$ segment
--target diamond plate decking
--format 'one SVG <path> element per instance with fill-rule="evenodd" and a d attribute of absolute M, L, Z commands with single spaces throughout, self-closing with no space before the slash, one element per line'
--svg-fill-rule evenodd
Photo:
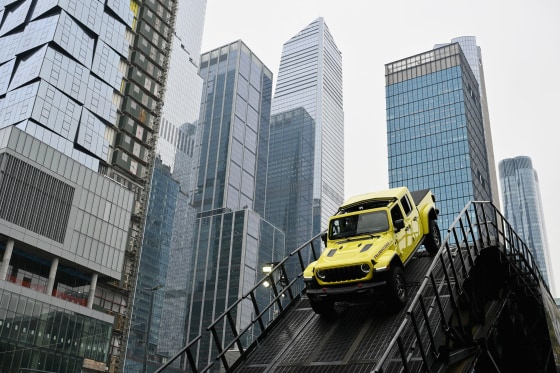
<path fill-rule="evenodd" d="M 364 304 L 336 304 L 337 316 L 333 318 L 326 318 L 315 314 L 311 308 L 307 298 L 303 297 L 292 311 L 288 312 L 274 327 L 263 341 L 235 371 L 249 373 L 272 372 L 287 372 L 291 373 L 302 372 L 371 372 L 390 341 L 404 316 L 408 305 L 395 314 L 388 313 L 383 302 L 364 299 Z M 416 292 L 432 260 L 430 256 L 419 253 L 405 270 L 410 301 Z"/>

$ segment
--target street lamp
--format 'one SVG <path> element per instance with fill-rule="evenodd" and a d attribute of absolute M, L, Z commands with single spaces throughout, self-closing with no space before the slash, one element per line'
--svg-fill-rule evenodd
<path fill-rule="evenodd" d="M 267 277 L 267 279 L 263 282 L 263 286 L 267 288 L 271 286 L 271 277 L 269 277 L 274 267 L 277 263 L 264 263 L 262 267 L 262 271 Z"/>
<path fill-rule="evenodd" d="M 147 373 L 148 351 L 149 337 L 151 330 L 152 313 L 153 309 L 154 296 L 156 291 L 163 287 L 163 285 L 159 284 L 150 288 L 145 288 L 143 289 L 150 292 L 150 304 L 147 323 L 147 328 L 144 340 L 145 344 L 144 345 L 144 351 L 143 368 L 142 372 Z"/>
<path fill-rule="evenodd" d="M 263 282 L 263 286 L 267 288 L 271 286 L 271 285 L 274 280 L 274 276 L 270 274 L 272 273 L 272 272 L 278 264 L 278 262 L 271 262 L 267 263 L 262 264 L 262 271 L 267 277 L 267 279 Z"/>
<path fill-rule="evenodd" d="M 263 264 L 262 270 L 264 274 L 270 274 L 270 273 L 274 267 L 276 263 L 267 263 Z"/>

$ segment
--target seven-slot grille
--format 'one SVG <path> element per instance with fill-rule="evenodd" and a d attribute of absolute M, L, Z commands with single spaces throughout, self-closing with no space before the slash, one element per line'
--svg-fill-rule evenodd
<path fill-rule="evenodd" d="M 364 278 L 367 274 L 360 269 L 361 265 L 352 265 L 352 266 L 324 269 L 320 270 L 325 274 L 325 278 L 321 281 L 326 282 L 337 282 L 353 280 Z"/>

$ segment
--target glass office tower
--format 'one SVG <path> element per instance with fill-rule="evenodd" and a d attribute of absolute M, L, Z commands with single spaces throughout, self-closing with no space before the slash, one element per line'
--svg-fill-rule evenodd
<path fill-rule="evenodd" d="M 492 190 L 486 146 L 481 99 L 477 81 L 459 44 L 454 43 L 430 51 L 387 64 L 386 69 L 386 98 L 389 180 L 390 187 L 406 186 L 412 190 L 429 188 L 434 192 L 440 212 L 439 225 L 445 230 L 467 203 L 472 200 L 492 200 Z"/>
<path fill-rule="evenodd" d="M 272 107 L 272 114 L 274 115 L 301 107 L 305 109 L 315 124 L 315 137 L 313 179 L 314 216 L 313 223 L 313 234 L 326 228 L 329 217 L 335 212 L 344 199 L 344 124 L 343 101 L 342 56 L 322 16 L 314 21 L 285 43 L 283 47 Z M 311 237 L 301 237 L 305 241 Z"/>
<path fill-rule="evenodd" d="M 184 330 L 187 308 L 187 287 L 190 270 L 191 248 L 194 219 L 196 212 L 189 204 L 195 179 L 193 170 L 197 163 L 197 152 L 195 148 L 198 134 L 198 120 L 202 90 L 202 79 L 198 73 L 206 0 L 179 0 L 176 25 L 173 37 L 165 95 L 156 149 L 157 158 L 153 176 L 152 187 L 140 262 L 140 269 L 137 281 L 124 372 L 136 372 L 143 369 L 155 370 L 166 357 L 172 356 L 184 345 L 186 337 Z"/>
<path fill-rule="evenodd" d="M 268 153 L 268 161 L 265 209 L 265 219 L 284 232 L 287 252 L 291 252 L 309 240 L 315 234 L 312 222 L 314 217 L 313 177 L 315 146 L 315 124 L 313 119 L 304 108 L 300 107 L 285 112 L 276 114 L 271 117 L 270 133 Z M 301 268 L 294 262 L 290 262 L 286 268 L 289 278 L 294 278 L 300 275 Z M 306 262 L 311 261 L 310 252 L 302 252 L 303 257 Z"/>
<path fill-rule="evenodd" d="M 138 255 L 145 218 L 146 198 L 154 162 L 154 148 L 167 71 L 169 31 L 173 29 L 175 1 L 155 0 L 63 1 L 24 0 L 3 2 L 0 6 L 0 165 L 0 256 L 0 371 L 121 371 L 129 323 L 130 307 L 138 265 Z"/>
<path fill-rule="evenodd" d="M 475 36 L 464 36 L 451 39 L 451 43 L 459 43 L 464 54 L 478 83 L 483 119 L 486 144 L 486 150 L 488 159 L 490 179 L 492 190 L 492 201 L 496 207 L 500 208 L 500 201 L 498 187 L 498 179 L 496 169 L 496 164 L 493 149 L 493 144 L 487 98 L 485 86 L 484 70 L 483 68 L 481 48 L 477 45 Z M 447 45 L 447 44 L 435 44 L 434 49 Z"/>
<path fill-rule="evenodd" d="M 262 277 L 262 264 L 277 261 L 284 257 L 284 233 L 263 219 L 268 143 L 270 127 L 270 111 L 272 74 L 242 41 L 237 41 L 201 55 L 200 73 L 204 80 L 200 116 L 202 131 L 199 166 L 193 204 L 197 211 L 195 230 L 192 284 L 187 322 L 189 341 L 203 334 L 200 347 L 195 354 L 200 368 L 213 361 L 212 356 L 216 356 L 212 341 L 206 328 L 234 302 L 254 286 Z M 242 303 L 235 315 L 238 328 L 246 327 L 254 316 Z M 224 341 L 229 337 L 227 328 L 219 332 Z"/>
<path fill-rule="evenodd" d="M 518 157 L 501 160 L 498 165 L 502 197 L 502 201 L 504 205 L 504 215 L 516 232 L 528 246 L 548 286 L 552 286 L 552 265 L 548 245 L 538 177 L 537 172 L 533 167 L 531 158 L 526 156 L 518 156 Z"/>
<path fill-rule="evenodd" d="M 265 218 L 286 233 L 286 246 L 289 250 L 293 250 L 309 240 L 313 234 L 311 221 L 313 217 L 313 167 L 315 143 L 315 124 L 313 119 L 304 108 L 300 107 L 282 113 L 276 114 L 271 117 L 266 196 L 265 209 Z"/>
<path fill-rule="evenodd" d="M 179 183 L 172 177 L 169 166 L 163 165 L 161 160 L 157 157 L 152 178 L 148 213 L 145 228 L 134 303 L 132 313 L 124 371 L 129 372 L 146 371 L 144 366 L 153 362 L 161 364 L 167 355 L 157 354 L 158 337 L 162 324 L 162 310 L 166 280 L 168 271 L 175 212 L 179 195 Z"/>

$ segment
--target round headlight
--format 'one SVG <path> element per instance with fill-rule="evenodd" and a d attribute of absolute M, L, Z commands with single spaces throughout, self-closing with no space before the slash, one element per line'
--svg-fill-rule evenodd
<path fill-rule="evenodd" d="M 364 274 L 368 274 L 370 271 L 370 267 L 369 265 L 364 263 L 365 264 L 361 264 L 360 268 L 361 270 Z"/>
<path fill-rule="evenodd" d="M 326 275 L 325 271 L 321 270 L 317 270 L 316 274 L 319 279 L 324 280 L 326 276 Z"/>

